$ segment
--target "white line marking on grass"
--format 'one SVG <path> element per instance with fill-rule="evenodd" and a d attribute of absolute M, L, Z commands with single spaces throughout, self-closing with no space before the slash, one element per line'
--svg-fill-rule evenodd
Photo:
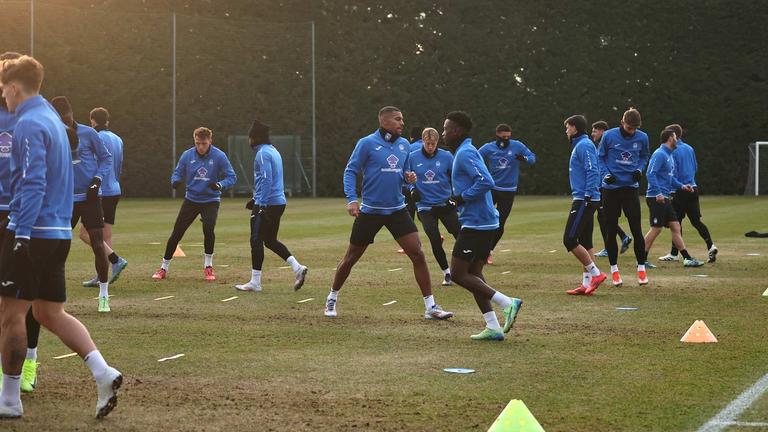
<path fill-rule="evenodd" d="M 76 356 L 79 354 L 72 352 L 74 353 L 71 353 L 63 355 L 52 357 L 55 359 L 62 359 Z"/>
<path fill-rule="evenodd" d="M 222 264 L 218 264 L 220 265 L 216 265 L 217 267 L 226 268 L 230 266 L 231 265 Z"/>
<path fill-rule="evenodd" d="M 382 306 L 387 306 L 397 303 L 397 301 L 396 300 L 392 300 L 392 301 L 382 304 Z"/>
<path fill-rule="evenodd" d="M 183 354 L 179 354 L 168 357 L 166 357 L 156 360 L 159 362 L 164 362 L 169 360 L 173 360 L 184 356 L 186 355 L 182 353 Z"/>
<path fill-rule="evenodd" d="M 314 298 L 308 298 L 306 299 L 305 299 L 297 301 L 297 303 L 304 303 L 314 300 Z"/>
<path fill-rule="evenodd" d="M 512 250 L 510 249 L 503 249 L 505 250 L 501 250 L 501 252 L 509 252 Z"/>
<path fill-rule="evenodd" d="M 283 266 L 279 267 L 279 269 L 289 269 L 292 267 L 290 266 Z"/>
<path fill-rule="evenodd" d="M 747 253 L 746 256 L 759 256 L 762 254 L 758 253 Z"/>
<path fill-rule="evenodd" d="M 170 296 L 158 297 L 160 298 L 155 298 L 154 301 L 166 300 L 167 299 L 173 298 L 176 296 L 172 295 L 168 295 Z"/>
<path fill-rule="evenodd" d="M 401 268 L 395 268 L 393 269 L 392 269 L 386 270 L 390 272 L 400 271 L 403 269 Z"/>
<path fill-rule="evenodd" d="M 691 276 L 695 277 L 704 278 L 710 277 L 708 275 L 704 274 L 696 274 Z"/>
<path fill-rule="evenodd" d="M 549 253 L 555 253 L 558 251 L 556 250 L 550 250 Z"/>
<path fill-rule="evenodd" d="M 234 297 L 225 298 L 227 299 L 222 299 L 221 302 L 227 302 L 240 298 L 237 296 L 232 296 Z"/>
<path fill-rule="evenodd" d="M 505 271 L 500 273 L 503 275 L 505 275 L 511 273 L 511 271 Z"/>
<path fill-rule="evenodd" d="M 748 422 L 734 421 L 730 421 L 728 422 L 720 422 L 721 425 L 726 426 L 751 427 L 764 427 L 768 426 L 768 422 Z"/>
<path fill-rule="evenodd" d="M 722 430 L 733 422 L 747 409 L 768 390 L 768 374 L 766 374 L 753 385 L 742 393 L 715 416 L 697 430 L 700 432 L 718 432 Z"/>
<path fill-rule="evenodd" d="M 148 245 L 159 245 L 162 243 L 158 242 L 149 242 Z"/>

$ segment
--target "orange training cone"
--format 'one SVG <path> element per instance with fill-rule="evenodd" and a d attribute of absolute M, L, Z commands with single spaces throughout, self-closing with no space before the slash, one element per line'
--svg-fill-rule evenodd
<path fill-rule="evenodd" d="M 719 341 L 717 339 L 704 322 L 700 320 L 696 320 L 681 339 L 681 342 L 692 343 L 715 343 Z"/>
<path fill-rule="evenodd" d="M 173 255 L 173 257 L 186 257 L 186 255 L 183 251 L 178 245 Z"/>

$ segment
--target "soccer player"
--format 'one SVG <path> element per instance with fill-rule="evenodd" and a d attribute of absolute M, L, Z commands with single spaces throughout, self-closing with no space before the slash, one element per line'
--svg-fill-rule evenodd
<path fill-rule="evenodd" d="M 76 133 L 79 141 L 78 145 L 72 149 L 75 180 L 74 187 L 74 204 L 71 223 L 73 229 L 82 218 L 82 224 L 88 232 L 94 256 L 99 288 L 98 311 L 103 313 L 110 312 L 108 288 L 109 284 L 109 256 L 118 256 L 104 243 L 103 236 L 104 220 L 100 197 L 100 191 L 103 180 L 111 169 L 113 162 L 112 156 L 96 131 L 92 128 L 74 121 L 72 106 L 66 96 L 57 96 L 51 100 L 51 104 L 59 114 L 62 121 L 68 128 Z"/>
<path fill-rule="evenodd" d="M 4 61 L 0 67 L 0 86 L 10 111 L 15 113 L 18 118 L 13 138 L 11 162 L 11 199 L 9 221 L 0 254 L 3 273 L 0 277 L 2 332 L 1 342 L 3 374 L 0 396 L 0 417 L 17 418 L 24 414 L 20 396 L 20 376 L 25 349 L 25 316 L 31 305 L 36 319 L 83 359 L 95 378 L 98 393 L 96 417 L 103 418 L 117 405 L 117 391 L 123 380 L 122 373 L 108 365 L 96 347 L 87 330 L 77 319 L 65 312 L 66 289 L 65 266 L 71 242 L 71 217 L 73 205 L 74 176 L 71 151 L 66 130 L 57 114 L 39 93 L 43 77 L 43 66 L 32 57 L 24 56 L 17 59 Z"/>
<path fill-rule="evenodd" d="M 9 206 L 11 199 L 11 156 L 13 143 L 12 139 L 17 117 L 8 111 L 5 100 L 0 94 L 0 246 L 6 233 L 6 226 L 8 222 Z M 31 306 L 26 314 L 25 321 L 27 333 L 27 350 L 22 369 L 21 380 L 21 391 L 30 392 L 34 390 L 37 384 L 37 377 L 36 372 L 39 364 L 37 360 L 37 349 L 40 330 L 40 325 L 34 318 Z M 15 52 L 7 52 L 0 55 L 0 61 L 17 59 L 22 55 Z M 0 268 L 0 274 L 4 271 Z"/>
<path fill-rule="evenodd" d="M 415 223 L 406 211 L 402 189 L 406 183 L 413 183 L 416 179 L 412 172 L 404 172 L 409 156 L 409 142 L 400 136 L 403 130 L 404 122 L 401 110 L 392 106 L 385 106 L 378 113 L 379 129 L 358 141 L 350 157 L 343 176 L 344 190 L 348 202 L 347 213 L 355 218 L 347 251 L 336 269 L 332 288 L 326 300 L 325 317 L 337 317 L 338 294 L 356 262 L 361 258 L 368 246 L 372 244 L 378 231 L 385 226 L 413 263 L 414 274 L 422 294 L 425 307 L 424 318 L 441 320 L 451 318 L 454 313 L 445 311 L 436 303 L 432 293 L 430 276 Z M 362 205 L 358 200 L 356 189 L 357 176 L 362 173 L 363 178 L 362 185 Z"/>
<path fill-rule="evenodd" d="M 112 239 L 113 227 L 115 223 L 116 209 L 121 195 L 120 180 L 123 158 L 123 142 L 121 138 L 109 129 L 109 122 L 110 114 L 106 108 L 100 107 L 93 109 L 90 113 L 90 124 L 97 132 L 102 141 L 112 155 L 113 162 L 102 183 L 101 190 L 102 194 L 101 201 L 104 224 L 103 233 L 104 241 L 109 248 L 113 248 Z M 109 280 L 110 284 L 115 282 L 123 270 L 127 267 L 128 261 L 113 252 L 107 256 L 112 268 L 112 276 Z M 80 239 L 90 246 L 90 238 L 85 227 L 81 224 L 80 233 Z M 83 282 L 83 286 L 88 287 L 98 286 L 98 275 L 91 280 Z"/>
<path fill-rule="evenodd" d="M 641 178 L 649 157 L 649 146 L 647 134 L 639 129 L 642 123 L 640 112 L 633 107 L 623 113 L 620 127 L 609 129 L 602 138 L 598 150 L 598 165 L 602 174 L 603 202 L 606 224 L 605 246 L 608 252 L 614 286 L 619 286 L 623 284 L 618 267 L 618 247 L 616 241 L 619 217 L 622 211 L 627 219 L 633 238 L 643 238 L 641 223 L 641 212 L 638 191 Z M 635 240 L 634 249 L 637 266 L 638 283 L 645 286 L 648 282 L 645 264 L 646 260 L 644 244 Z"/>
<path fill-rule="evenodd" d="M 451 171 L 453 160 L 452 154 L 448 151 L 438 148 L 439 134 L 434 128 L 426 128 L 423 132 L 423 146 L 419 149 L 411 152 L 409 157 L 407 170 L 416 173 L 417 181 L 409 186 L 411 196 L 417 207 L 419 219 L 430 242 L 433 254 L 443 272 L 443 286 L 452 285 L 450 271 L 439 230 L 439 221 L 456 238 L 460 229 L 458 215 L 455 208 L 446 204 L 451 195 Z"/>
<path fill-rule="evenodd" d="M 690 256 L 681 237 L 681 228 L 670 198 L 672 191 L 681 190 L 690 193 L 694 192 L 691 184 L 681 184 L 675 173 L 676 168 L 673 153 L 677 147 L 678 140 L 674 129 L 665 129 L 660 133 L 661 144 L 651 157 L 646 175 L 648 182 L 646 200 L 650 213 L 650 223 L 651 227 L 645 237 L 645 249 L 647 254 L 663 227 L 668 227 L 671 232 L 673 243 L 684 257 L 684 267 L 699 267 L 705 263 Z"/>
<path fill-rule="evenodd" d="M 597 154 L 594 144 L 586 134 L 587 122 L 585 117 L 580 115 L 573 115 L 564 121 L 565 131 L 573 148 L 572 149 L 569 164 L 569 180 L 572 191 L 573 201 L 564 231 L 563 242 L 566 249 L 574 255 L 583 266 L 582 283 L 576 288 L 566 292 L 571 295 L 593 295 L 595 290 L 604 282 L 607 276 L 599 270 L 594 261 L 594 253 L 592 240 L 593 230 L 594 213 L 600 205 L 600 171 L 597 164 Z"/>
<path fill-rule="evenodd" d="M 513 205 L 518 185 L 520 161 L 532 165 L 536 163 L 536 155 L 520 141 L 511 139 L 511 126 L 502 123 L 497 126 L 495 140 L 484 144 L 479 151 L 494 180 L 495 185 L 491 191 L 493 202 L 499 213 L 499 221 L 500 225 L 492 249 L 494 249 L 504 233 L 504 227 Z M 492 251 L 488 258 L 488 264 L 493 264 Z"/>
<path fill-rule="evenodd" d="M 176 219 L 172 233 L 168 240 L 161 266 L 152 276 L 153 280 L 165 280 L 174 253 L 185 232 L 199 215 L 202 220 L 204 239 L 204 280 L 215 281 L 215 273 L 213 269 L 213 257 L 215 242 L 215 227 L 221 199 L 222 191 L 236 183 L 236 175 L 226 154 L 212 144 L 213 134 L 211 130 L 205 127 L 199 127 L 193 131 L 194 146 L 182 154 L 171 177 L 172 188 L 177 189 L 184 181 L 186 186 L 185 198 Z"/>
<path fill-rule="evenodd" d="M 674 131 L 678 140 L 676 149 L 672 154 L 675 164 L 675 177 L 682 184 L 691 184 L 692 192 L 680 189 L 674 192 L 672 203 L 681 226 L 681 236 L 682 234 L 682 221 L 687 215 L 705 243 L 708 250 L 708 264 L 716 261 L 718 250 L 712 241 L 708 228 L 701 220 L 701 212 L 699 202 L 699 193 L 695 178 L 697 170 L 697 162 L 694 149 L 682 140 L 683 130 L 679 124 L 673 124 L 665 127 Z M 658 259 L 662 261 L 679 261 L 678 250 L 673 244 L 670 253 Z"/>
<path fill-rule="evenodd" d="M 491 287 L 486 283 L 482 270 L 496 238 L 496 231 L 499 226 L 499 212 L 494 208 L 491 195 L 494 182 L 478 151 L 473 145 L 469 135 L 472 128 L 472 121 L 465 112 L 455 111 L 448 114 L 444 122 L 443 139 L 454 155 L 454 159 L 451 172 L 452 190 L 451 204 L 458 207 L 461 229 L 453 249 L 450 270 L 453 281 L 472 293 L 486 323 L 486 327 L 479 333 L 469 337 L 474 340 L 486 340 L 501 341 L 512 326 L 522 305 L 522 300 L 509 297 Z M 493 303 L 500 307 L 505 320 L 502 328 L 493 308 Z"/>
<path fill-rule="evenodd" d="M 285 210 L 286 204 L 283 179 L 283 165 L 281 155 L 271 143 L 269 135 L 269 127 L 255 119 L 249 131 L 249 143 L 255 151 L 254 162 L 254 191 L 252 200 L 247 203 L 246 208 L 251 210 L 250 227 L 251 233 L 250 238 L 252 265 L 252 273 L 250 281 L 244 284 L 236 285 L 236 290 L 258 292 L 262 291 L 261 282 L 261 274 L 264 257 L 264 245 L 290 264 L 295 276 L 294 291 L 298 291 L 303 285 L 308 271 L 307 267 L 299 263 L 283 243 L 277 240 L 281 217 Z"/>
<path fill-rule="evenodd" d="M 607 122 L 601 120 L 592 124 L 591 138 L 596 147 L 599 146 L 600 141 L 605 132 L 609 128 Z M 617 233 L 621 241 L 621 247 L 620 252 L 621 254 L 625 253 L 632 241 L 632 237 L 627 235 L 620 226 L 617 226 Z M 597 218 L 604 243 L 605 240 L 606 230 L 607 230 L 605 221 L 604 208 L 601 202 L 601 204 L 597 211 Z M 607 257 L 608 255 L 607 249 L 604 248 L 593 255 L 597 257 Z M 600 178 L 603 178 L 604 174 L 602 172 Z M 602 187 L 600 191 L 602 196 Z"/>

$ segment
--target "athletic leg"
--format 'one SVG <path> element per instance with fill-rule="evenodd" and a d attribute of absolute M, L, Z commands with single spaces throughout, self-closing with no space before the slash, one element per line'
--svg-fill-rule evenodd
<path fill-rule="evenodd" d="M 412 262 L 413 266 L 414 275 L 421 291 L 423 297 L 432 296 L 431 283 L 429 272 L 422 249 L 418 233 L 413 232 L 397 238 L 396 240 L 403 249 Z"/>
<path fill-rule="evenodd" d="M 632 235 L 637 239 L 644 238 L 641 226 L 641 214 L 639 198 L 637 189 L 626 189 L 624 197 L 622 201 L 622 208 L 629 224 Z M 645 252 L 645 246 L 644 242 L 635 241 L 634 246 L 634 252 L 638 265 L 644 265 L 647 259 Z M 615 242 L 615 238 L 611 239 Z"/>
<path fill-rule="evenodd" d="M 442 271 L 448 269 L 448 264 L 445 252 L 442 246 L 442 239 L 441 241 L 438 225 L 438 218 L 434 215 L 432 211 L 419 211 L 418 216 L 422 223 L 423 229 L 429 240 L 433 254 Z"/>
<path fill-rule="evenodd" d="M 511 211 L 515 197 L 515 192 L 507 192 L 492 190 L 492 194 L 494 202 L 499 213 L 499 227 L 492 249 L 494 249 L 502 237 L 504 233 L 505 224 Z"/>
<path fill-rule="evenodd" d="M 618 219 L 622 204 L 620 194 L 621 190 L 605 189 L 603 205 L 606 227 L 605 240 L 605 247 L 608 252 L 609 262 L 611 266 L 616 266 L 618 258 L 618 248 L 616 240 L 616 236 L 618 225 Z"/>
<path fill-rule="evenodd" d="M 184 200 L 176 219 L 171 235 L 168 240 L 167 243 L 164 256 L 164 260 L 171 260 L 178 245 L 186 231 L 200 213 L 198 206 L 188 200 Z"/>

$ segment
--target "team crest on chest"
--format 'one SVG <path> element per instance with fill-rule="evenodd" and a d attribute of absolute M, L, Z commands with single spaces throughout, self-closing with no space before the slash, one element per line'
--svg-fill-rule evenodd
<path fill-rule="evenodd" d="M 499 168 L 501 168 L 503 169 L 508 167 L 509 162 L 506 158 L 502 157 L 503 158 L 499 159 Z"/>
<path fill-rule="evenodd" d="M 390 154 L 386 159 L 387 165 L 388 163 L 388 168 L 382 168 L 381 171 L 384 172 L 400 172 L 403 170 L 402 169 L 398 167 L 399 159 L 398 157 L 393 154 Z"/>
<path fill-rule="evenodd" d="M 11 155 L 12 141 L 12 137 L 10 133 L 6 132 L 2 132 L 0 135 L 0 158 L 9 158 Z"/>

